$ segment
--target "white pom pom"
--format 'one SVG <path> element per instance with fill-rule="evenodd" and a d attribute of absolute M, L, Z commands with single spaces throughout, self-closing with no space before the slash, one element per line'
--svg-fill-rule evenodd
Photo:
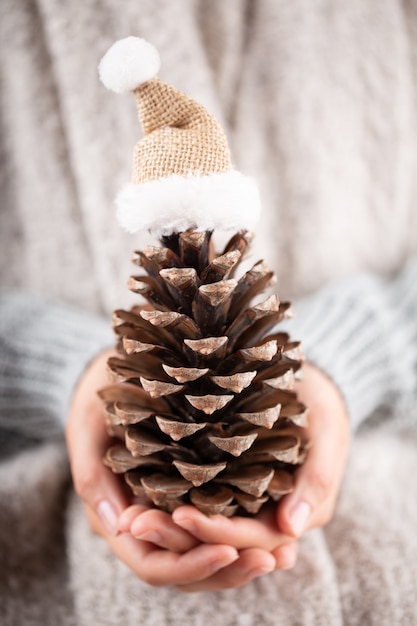
<path fill-rule="evenodd" d="M 109 89 L 117 93 L 122 93 L 133 90 L 143 83 L 151 79 L 158 73 L 160 65 L 160 60 L 159 55 L 155 47 L 146 40 L 131 36 L 114 43 L 103 57 L 99 65 L 99 76 L 104 85 Z"/>

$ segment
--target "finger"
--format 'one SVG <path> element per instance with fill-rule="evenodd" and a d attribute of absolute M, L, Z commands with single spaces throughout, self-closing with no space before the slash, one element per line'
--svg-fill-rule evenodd
<path fill-rule="evenodd" d="M 178 585 L 184 585 L 191 584 L 209 577 L 215 572 L 230 565 L 234 560 L 238 559 L 238 553 L 231 547 L 222 545 L 216 546 L 200 545 L 185 554 L 175 553 L 162 549 L 156 548 L 150 543 L 138 540 L 129 535 L 108 538 L 110 545 L 117 556 L 144 581 L 153 586 Z"/>
<path fill-rule="evenodd" d="M 276 569 L 281 570 L 286 570 L 290 569 L 294 567 L 297 559 L 298 553 L 298 546 L 297 542 L 293 541 L 293 542 L 275 549 L 271 554 L 274 556 L 276 563 Z"/>
<path fill-rule="evenodd" d="M 118 477 L 105 467 L 102 461 L 103 455 L 109 444 L 110 440 L 105 431 L 102 414 L 97 421 L 96 415 L 90 414 L 90 424 L 84 428 L 82 436 L 69 434 L 67 438 L 73 481 L 75 490 L 84 503 L 97 512 L 108 531 L 112 534 L 117 533 L 118 517 L 129 502 Z"/>
<path fill-rule="evenodd" d="M 334 456 L 324 440 L 310 454 L 304 465 L 297 473 L 295 491 L 283 499 L 277 510 L 278 526 L 285 532 L 295 537 L 299 537 L 307 530 L 316 526 L 322 526 L 329 522 L 333 513 L 341 477 L 338 460 Z"/>
<path fill-rule="evenodd" d="M 86 373 L 77 390 L 71 405 L 66 433 L 67 444 L 74 486 L 75 490 L 85 504 L 97 512 L 109 533 L 113 534 L 117 533 L 118 518 L 120 514 L 128 504 L 127 492 L 119 478 L 103 465 L 102 458 L 111 441 L 111 439 L 106 430 L 103 406 L 95 391 L 97 387 L 103 384 L 104 369 L 100 367 Z"/>
<path fill-rule="evenodd" d="M 269 551 L 289 541 L 288 537 L 278 531 L 275 518 L 275 507 L 267 507 L 255 518 L 234 517 L 230 518 L 220 515 L 207 516 L 191 506 L 184 506 L 175 510 L 172 516 L 173 521 L 193 535 L 203 543 L 225 543 L 234 547 L 239 550 L 249 548 L 262 548 Z"/>
<path fill-rule="evenodd" d="M 307 529 L 327 524 L 332 518 L 344 470 L 347 455 L 349 431 L 348 423 L 345 413 L 329 413 L 328 408 L 321 412 L 315 408 L 311 413 L 308 432 L 312 445 L 304 465 L 297 471 L 294 491 L 282 500 L 277 510 L 277 517 L 278 527 L 285 533 L 298 537 Z"/>
<path fill-rule="evenodd" d="M 133 520 L 131 526 L 130 531 L 133 536 L 144 541 L 150 542 L 159 547 L 175 552 L 185 552 L 190 550 L 197 546 L 200 542 L 187 531 L 175 524 L 170 514 L 155 509 L 151 509 L 142 513 Z M 227 543 L 225 540 L 221 543 Z"/>
<path fill-rule="evenodd" d="M 128 507 L 123 511 L 119 517 L 118 522 L 118 531 L 123 533 L 127 533 L 131 531 L 131 526 L 134 521 L 138 516 L 146 511 L 149 507 L 142 505 L 135 504 Z"/>
<path fill-rule="evenodd" d="M 178 584 L 174 586 L 179 590 L 185 592 L 216 591 L 240 587 L 252 580 L 273 571 L 276 565 L 274 557 L 268 552 L 260 549 L 248 549 L 240 552 L 238 560 L 205 579 L 184 585 Z"/>
<path fill-rule="evenodd" d="M 244 562 L 241 559 L 239 567 L 236 564 L 232 570 L 224 572 L 220 575 L 213 576 L 213 581 L 209 578 L 205 586 L 211 590 L 225 588 L 225 584 L 230 585 L 230 579 L 236 576 L 236 571 L 239 575 L 241 580 L 234 579 L 234 584 L 244 584 L 249 581 L 251 577 L 256 577 L 256 569 L 259 575 L 266 573 L 271 562 L 265 562 L 261 551 L 254 552 L 247 552 Z M 271 551 L 271 553 L 275 560 L 275 569 L 282 570 L 291 569 L 295 565 L 298 554 L 298 544 L 295 540 L 290 543 L 279 547 Z M 105 534 L 104 530 L 97 527 L 97 516 L 92 516 L 88 510 L 88 516 L 92 518 L 90 522 L 95 531 L 100 534 Z M 128 508 L 122 514 L 120 520 L 125 516 L 137 513 L 137 510 L 145 508 L 136 505 Z M 204 585 L 201 580 L 198 587 L 200 591 Z M 243 550 L 240 554 L 240 559 L 242 558 Z M 248 555 L 251 555 L 250 561 Z M 188 591 L 185 588 L 181 590 Z M 187 589 L 190 591 L 195 589 Z"/>
<path fill-rule="evenodd" d="M 96 513 L 86 506 L 86 511 L 91 527 L 99 534 L 104 537 L 115 555 L 122 561 L 140 578 L 145 582 L 154 586 L 177 585 L 184 585 L 191 584 L 209 577 L 219 570 L 228 566 L 240 557 L 235 549 L 225 545 L 200 545 L 185 554 L 180 554 L 157 548 L 151 543 L 135 539 L 131 534 L 109 535 L 105 527 Z"/>
<path fill-rule="evenodd" d="M 218 571 L 228 566 L 238 559 L 238 552 L 229 546 L 221 545 L 216 546 L 200 544 L 192 550 L 183 554 L 152 548 L 144 556 L 141 566 L 141 578 L 150 584 L 158 586 L 177 584 L 183 585 L 206 579 Z"/>

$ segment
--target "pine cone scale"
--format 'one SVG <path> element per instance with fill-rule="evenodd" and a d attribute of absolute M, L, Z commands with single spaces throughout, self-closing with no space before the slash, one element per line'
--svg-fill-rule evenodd
<path fill-rule="evenodd" d="M 119 356 L 109 360 L 109 368 L 116 381 L 100 393 L 106 405 L 109 431 L 124 442 L 113 445 L 106 454 L 105 463 L 116 472 L 124 475 L 133 492 L 147 497 L 158 507 L 171 511 L 182 504 L 191 503 L 207 514 L 233 515 L 237 512 L 253 515 L 269 500 L 276 500 L 292 490 L 294 471 L 305 457 L 307 443 L 302 426 L 306 419 L 306 410 L 293 390 L 301 361 L 298 343 L 291 341 L 286 333 L 276 332 L 275 327 L 290 311 L 290 305 L 273 295 L 251 304 L 275 278 L 264 262 L 258 262 L 238 279 L 234 277 L 250 241 L 247 233 L 235 235 L 218 256 L 209 251 L 211 234 L 191 231 L 163 239 L 163 247 L 149 247 L 135 254 L 135 260 L 147 273 L 146 277 L 135 277 L 130 286 L 146 297 L 153 308 L 133 307 L 131 311 L 116 311 L 114 318 L 115 332 L 119 339 Z"/>

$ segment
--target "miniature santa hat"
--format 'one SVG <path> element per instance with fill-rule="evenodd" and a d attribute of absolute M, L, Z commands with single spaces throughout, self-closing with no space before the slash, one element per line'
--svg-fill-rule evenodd
<path fill-rule="evenodd" d="M 122 226 L 131 233 L 146 229 L 158 237 L 190 229 L 203 230 L 223 229 L 251 230 L 259 217 L 260 203 L 258 189 L 254 180 L 234 170 L 225 133 L 214 117 L 201 105 L 156 77 L 160 66 L 159 56 L 155 48 L 145 40 L 133 36 L 116 42 L 104 56 L 99 65 L 100 79 L 106 87 L 118 93 L 133 91 L 137 101 L 140 121 L 145 135 L 137 144 L 134 151 L 132 183 L 126 183 L 117 196 L 118 218 Z"/>

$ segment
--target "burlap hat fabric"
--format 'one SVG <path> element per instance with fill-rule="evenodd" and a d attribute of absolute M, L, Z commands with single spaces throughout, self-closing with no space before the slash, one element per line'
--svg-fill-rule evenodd
<path fill-rule="evenodd" d="M 100 78 L 106 86 L 116 92 L 133 91 L 137 102 L 140 121 L 144 135 L 134 148 L 132 182 L 123 186 L 116 199 L 119 222 L 130 232 L 147 229 L 157 236 L 165 235 L 193 228 L 200 230 L 227 229 L 251 229 L 257 221 L 260 210 L 259 194 L 255 180 L 234 170 L 226 135 L 219 123 L 201 104 L 152 75 L 159 71 L 159 60 L 156 50 L 146 40 L 130 37 L 115 43 L 103 58 L 99 67 Z"/>

